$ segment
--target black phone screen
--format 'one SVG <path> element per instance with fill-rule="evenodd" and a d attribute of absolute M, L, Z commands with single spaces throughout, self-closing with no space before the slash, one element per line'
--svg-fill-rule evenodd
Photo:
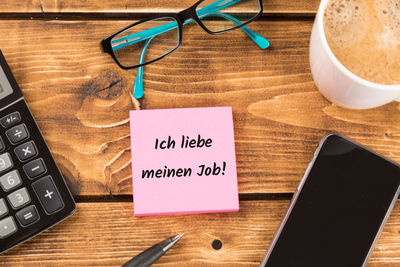
<path fill-rule="evenodd" d="M 311 166 L 298 195 L 287 216 L 271 247 L 266 259 L 264 267 L 286 266 L 303 266 L 308 267 L 319 266 L 362 266 L 392 204 L 397 197 L 400 181 L 400 169 L 398 165 L 338 135 L 329 135 L 321 145 L 320 150 Z"/>

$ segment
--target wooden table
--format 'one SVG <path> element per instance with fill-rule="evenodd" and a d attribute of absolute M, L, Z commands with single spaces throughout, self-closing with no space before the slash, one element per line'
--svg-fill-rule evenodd
<path fill-rule="evenodd" d="M 164 238 L 182 232 L 186 233 L 182 241 L 159 261 L 159 266 L 258 266 L 287 207 L 290 199 L 321 137 L 330 131 L 338 131 L 400 163 L 400 107 L 398 103 L 392 103 L 376 109 L 361 111 L 346 110 L 333 105 L 321 96 L 312 80 L 308 58 L 310 32 L 319 0 L 269 0 L 264 3 L 265 10 L 262 18 L 251 24 L 250 28 L 269 39 L 272 46 L 263 52 L 239 30 L 217 36 L 208 35 L 195 25 L 185 27 L 183 43 L 179 51 L 159 62 L 146 67 L 144 77 L 145 97 L 139 101 L 130 98 L 131 90 L 136 72 L 122 70 L 100 49 L 99 42 L 106 36 L 138 19 L 154 13 L 175 12 L 190 6 L 194 0 L 115 0 L 111 1 L 89 0 L 0 0 L 0 46 L 77 201 L 77 213 L 64 222 L 30 241 L 0 256 L 0 264 L 6 266 L 27 266 L 86 265 L 105 266 L 120 265 L 139 252 Z M 128 124 L 128 111 L 134 109 L 197 107 L 205 106 L 233 106 L 240 199 L 240 212 L 234 213 L 146 217 L 134 218 L 132 206 L 130 135 Z M 400 206 L 397 204 L 370 258 L 370 266 L 400 266 Z M 211 246 L 214 240 L 222 241 L 222 248 L 216 250 Z"/>

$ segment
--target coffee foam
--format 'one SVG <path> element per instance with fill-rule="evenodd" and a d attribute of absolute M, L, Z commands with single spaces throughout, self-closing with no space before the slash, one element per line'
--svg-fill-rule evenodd
<path fill-rule="evenodd" d="M 335 55 L 344 66 L 357 75 L 365 79 L 376 83 L 389 84 L 400 84 L 400 0 L 330 0 L 327 5 L 324 15 L 324 28 L 328 43 L 331 49 Z"/>
<path fill-rule="evenodd" d="M 370 21 L 368 17 L 360 16 L 363 14 L 369 14 L 367 4 L 360 1 L 350 0 L 335 0 L 329 2 L 324 15 L 324 21 L 327 34 L 333 37 L 333 41 L 336 42 L 336 45 L 347 46 L 351 45 L 360 40 L 368 31 Z M 359 33 L 354 34 L 355 30 Z"/>
<path fill-rule="evenodd" d="M 384 30 L 383 34 L 381 36 L 383 42 L 387 45 L 400 45 L 400 1 L 396 0 L 375 0 L 375 9 L 382 12 L 378 12 L 378 17 L 383 26 Z"/>

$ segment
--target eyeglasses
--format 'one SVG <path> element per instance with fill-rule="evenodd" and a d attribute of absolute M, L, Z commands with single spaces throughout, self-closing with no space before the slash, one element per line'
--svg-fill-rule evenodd
<path fill-rule="evenodd" d="M 133 89 L 133 95 L 137 100 L 143 96 L 143 66 L 159 60 L 169 55 L 178 49 L 181 44 L 182 38 L 182 26 L 194 21 L 209 34 L 219 34 L 239 28 L 240 28 L 262 49 L 266 49 L 269 45 L 268 40 L 251 30 L 245 25 L 254 20 L 262 14 L 263 7 L 262 0 L 200 0 L 191 7 L 176 14 L 160 15 L 145 19 L 130 25 L 104 39 L 102 42 L 104 52 L 109 53 L 120 67 L 124 69 L 129 69 L 138 68 L 136 79 Z M 240 11 L 246 10 L 245 14 Z"/>

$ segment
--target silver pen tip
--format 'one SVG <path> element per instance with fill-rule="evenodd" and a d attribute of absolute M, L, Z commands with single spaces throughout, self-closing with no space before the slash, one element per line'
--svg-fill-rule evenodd
<path fill-rule="evenodd" d="M 181 239 L 184 234 L 185 233 L 182 233 L 177 235 L 173 237 L 172 236 L 172 241 L 179 241 Z"/>
<path fill-rule="evenodd" d="M 183 235 L 183 233 L 182 233 L 180 234 L 179 234 L 170 238 L 162 243 L 165 243 L 166 241 L 166 245 L 163 248 L 164 253 L 165 252 L 167 251 L 179 241 Z"/>

